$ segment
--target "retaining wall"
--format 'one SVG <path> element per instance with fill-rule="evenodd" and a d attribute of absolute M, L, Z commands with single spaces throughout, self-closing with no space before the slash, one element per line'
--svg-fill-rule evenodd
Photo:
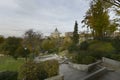
<path fill-rule="evenodd" d="M 83 64 L 77 64 L 69 62 L 68 63 L 70 66 L 76 69 L 83 71 L 89 71 L 95 68 L 96 66 L 97 65 L 101 63 L 103 61 L 97 61 L 97 62 L 90 64 L 87 65 Z"/>
<path fill-rule="evenodd" d="M 88 70 L 88 65 L 81 64 L 77 64 L 69 62 L 68 61 L 69 66 L 73 67 L 74 68 L 79 70 L 86 71 Z"/>
<path fill-rule="evenodd" d="M 103 57 L 102 59 L 103 63 L 105 63 L 118 67 L 120 67 L 120 62 L 115 60 Z"/>

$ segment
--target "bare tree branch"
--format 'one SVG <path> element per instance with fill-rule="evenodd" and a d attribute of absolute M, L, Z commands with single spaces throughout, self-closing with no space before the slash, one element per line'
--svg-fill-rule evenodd
<path fill-rule="evenodd" d="M 120 0 L 102 0 L 109 3 L 120 8 Z"/>

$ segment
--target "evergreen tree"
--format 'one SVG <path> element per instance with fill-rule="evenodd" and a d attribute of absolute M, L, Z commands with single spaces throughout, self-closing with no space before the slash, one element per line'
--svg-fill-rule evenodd
<path fill-rule="evenodd" d="M 79 39 L 78 30 L 78 24 L 76 20 L 75 23 L 73 35 L 73 42 L 75 45 L 79 43 Z"/>

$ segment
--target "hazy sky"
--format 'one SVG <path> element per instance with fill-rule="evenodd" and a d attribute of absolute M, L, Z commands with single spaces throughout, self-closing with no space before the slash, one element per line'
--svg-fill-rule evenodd
<path fill-rule="evenodd" d="M 88 0 L 0 0 L 0 35 L 9 36 L 22 36 L 26 30 L 30 29 L 34 29 L 48 35 L 49 34 L 54 31 L 55 28 L 57 27 L 60 32 L 62 33 L 70 31 L 73 31 L 74 25 L 75 20 L 77 20 L 79 25 L 79 31 L 81 26 L 81 20 L 83 19 L 83 15 L 84 17 L 86 11 L 88 10 L 89 4 Z"/>

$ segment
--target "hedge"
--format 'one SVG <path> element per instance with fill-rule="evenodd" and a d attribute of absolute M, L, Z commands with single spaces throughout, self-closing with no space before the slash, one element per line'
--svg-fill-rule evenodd
<path fill-rule="evenodd" d="M 90 64 L 96 61 L 96 58 L 88 54 L 84 54 L 84 52 L 77 54 L 72 57 L 71 61 L 78 64 Z M 85 53 L 86 53 L 86 52 L 85 51 Z"/>
<path fill-rule="evenodd" d="M 58 74 L 59 70 L 59 65 L 58 61 L 54 60 L 47 60 L 49 61 L 40 62 L 42 63 L 29 62 L 25 63 L 21 68 L 20 77 L 21 79 L 32 80 L 43 80 L 50 77 L 55 76 Z"/>
<path fill-rule="evenodd" d="M 5 72 L 0 72 L 0 80 L 17 80 L 18 74 L 18 72 L 8 71 L 3 71 Z"/>

